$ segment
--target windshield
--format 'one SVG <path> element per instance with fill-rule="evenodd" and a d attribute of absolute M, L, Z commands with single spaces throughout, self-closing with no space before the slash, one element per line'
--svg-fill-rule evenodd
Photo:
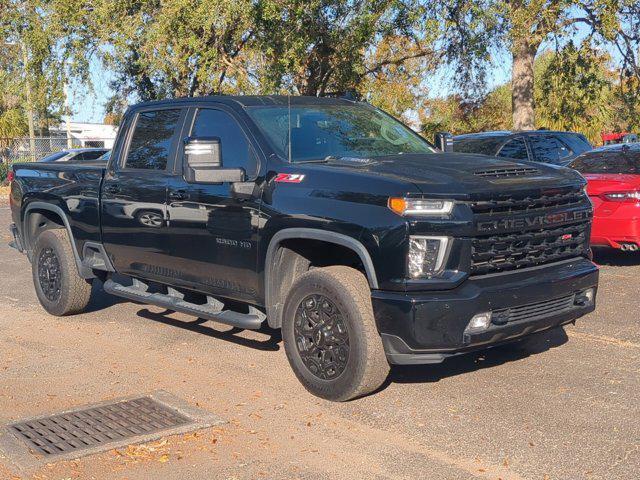
<path fill-rule="evenodd" d="M 111 150 L 109 150 L 103 154 L 96 159 L 96 161 L 103 162 L 108 162 L 110 158 L 111 154 Z"/>
<path fill-rule="evenodd" d="M 45 157 L 40 160 L 42 162 L 53 162 L 62 158 L 68 155 L 70 153 L 67 151 L 62 151 L 55 153 Z"/>
<path fill-rule="evenodd" d="M 607 152 L 587 154 L 583 157 L 579 157 L 572 163 L 571 167 L 584 174 L 640 174 L 640 151 L 636 152 L 627 152 L 616 151 L 612 152 Z"/>
<path fill-rule="evenodd" d="M 296 162 L 345 157 L 368 158 L 409 153 L 434 153 L 435 151 L 426 141 L 411 130 L 391 117 L 373 108 L 361 105 L 315 105 L 303 106 L 297 105 L 290 108 L 291 118 L 288 106 L 270 107 L 253 107 L 248 109 L 248 113 L 282 158 L 289 158 L 289 140 L 290 138 L 291 161 Z"/>

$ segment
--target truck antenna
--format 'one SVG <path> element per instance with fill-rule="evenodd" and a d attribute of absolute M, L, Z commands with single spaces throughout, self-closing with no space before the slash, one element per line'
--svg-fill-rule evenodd
<path fill-rule="evenodd" d="M 291 126 L 291 96 L 289 92 L 288 97 L 288 160 L 290 164 L 292 161 L 292 148 L 291 141 L 292 137 Z"/>

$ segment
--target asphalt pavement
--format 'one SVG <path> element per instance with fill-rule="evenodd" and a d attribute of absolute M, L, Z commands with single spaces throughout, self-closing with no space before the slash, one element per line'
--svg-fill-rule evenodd
<path fill-rule="evenodd" d="M 383 389 L 365 398 L 340 405 L 315 398 L 302 389 L 289 367 L 277 331 L 243 332 L 210 322 L 202 323 L 186 316 L 109 297 L 96 285 L 89 313 L 60 319 L 47 315 L 37 304 L 27 258 L 7 246 L 10 215 L 6 204 L 0 208 L 0 415 L 4 423 L 115 398 L 162 390 L 227 420 L 223 425 L 144 444 L 42 466 L 35 471 L 23 470 L 0 452 L 0 478 L 80 479 L 255 479 L 473 479 L 638 479 L 640 470 L 640 254 L 597 251 L 596 259 L 602 266 L 597 311 L 563 330 L 544 333 L 522 344 L 459 357 L 435 366 L 395 367 Z"/>

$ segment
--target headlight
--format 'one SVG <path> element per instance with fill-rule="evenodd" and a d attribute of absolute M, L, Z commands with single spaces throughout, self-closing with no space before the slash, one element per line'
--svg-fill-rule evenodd
<path fill-rule="evenodd" d="M 449 200 L 440 200 L 416 198 L 407 198 L 391 197 L 388 201 L 388 207 L 397 214 L 405 216 L 442 216 L 449 215 L 453 208 L 454 202 Z"/>
<path fill-rule="evenodd" d="M 442 269 L 449 242 L 449 237 L 410 236 L 409 241 L 408 266 L 408 273 L 411 278 L 429 277 L 436 274 Z"/>

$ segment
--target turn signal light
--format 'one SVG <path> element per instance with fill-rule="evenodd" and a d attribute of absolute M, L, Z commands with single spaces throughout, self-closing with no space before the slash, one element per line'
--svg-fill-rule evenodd
<path fill-rule="evenodd" d="M 453 201 L 447 200 L 441 200 L 417 198 L 409 198 L 391 197 L 388 201 L 388 207 L 393 211 L 399 215 L 406 216 L 446 216 L 450 214 L 454 205 Z"/>

